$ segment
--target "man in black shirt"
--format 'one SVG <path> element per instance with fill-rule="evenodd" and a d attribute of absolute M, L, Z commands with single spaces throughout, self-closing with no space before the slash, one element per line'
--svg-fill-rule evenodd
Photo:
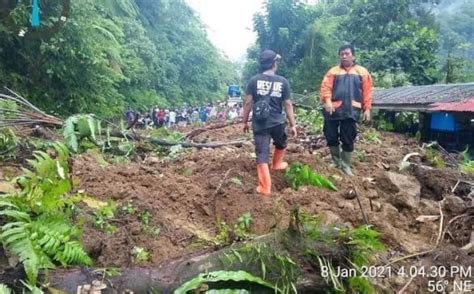
<path fill-rule="evenodd" d="M 252 77 L 247 85 L 243 116 L 244 132 L 249 132 L 248 118 L 253 105 L 256 113 L 255 105 L 260 101 L 266 100 L 269 111 L 268 115 L 263 119 L 254 113 L 252 117 L 252 128 L 256 147 L 258 182 L 257 192 L 263 195 L 269 195 L 271 191 L 271 180 L 269 166 L 270 140 L 273 139 L 275 147 L 272 163 L 272 170 L 284 170 L 288 165 L 283 159 L 287 145 L 286 121 L 286 117 L 283 111 L 283 105 L 290 124 L 289 129 L 292 136 L 296 137 L 297 133 L 296 128 L 296 123 L 291 100 L 291 91 L 288 81 L 283 77 L 275 74 L 278 68 L 278 63 L 281 57 L 272 50 L 266 50 L 261 53 L 259 61 L 262 73 Z"/>

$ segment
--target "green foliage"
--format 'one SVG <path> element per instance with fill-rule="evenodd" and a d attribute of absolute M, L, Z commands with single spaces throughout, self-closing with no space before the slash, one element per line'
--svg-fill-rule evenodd
<path fill-rule="evenodd" d="M 249 211 L 241 215 L 238 219 L 236 223 L 233 228 L 232 228 L 223 221 L 217 221 L 217 232 L 216 236 L 212 242 L 216 245 L 222 245 L 231 243 L 231 232 L 236 236 L 241 239 L 246 239 L 250 237 L 249 233 L 252 221 L 252 217 Z"/>
<path fill-rule="evenodd" d="M 0 285 L 0 293 L 5 294 L 11 294 L 12 292 L 8 287 L 7 285 L 1 284 Z"/>
<path fill-rule="evenodd" d="M 304 126 L 308 128 L 310 133 L 313 134 L 318 134 L 322 133 L 323 128 L 324 124 L 324 118 L 321 112 L 319 109 L 307 110 L 301 108 L 297 108 L 296 111 L 296 118 L 299 124 Z"/>
<path fill-rule="evenodd" d="M 248 294 L 252 293 L 248 291 L 243 289 L 235 290 L 237 289 L 221 289 L 215 290 L 217 289 L 214 289 L 206 291 L 206 294 Z"/>
<path fill-rule="evenodd" d="M 33 168 L 33 170 L 23 169 L 23 175 L 16 179 L 22 190 L 19 196 L 17 204 L 23 209 L 28 209 L 35 213 L 51 212 L 57 209 L 63 209 L 67 202 L 67 198 L 63 197 L 71 188 L 71 184 L 68 176 L 69 170 L 68 161 L 69 155 L 67 147 L 60 143 L 54 143 L 54 147 L 58 158 L 54 159 L 47 153 L 42 151 L 33 152 L 34 160 L 28 160 L 28 162 Z"/>
<path fill-rule="evenodd" d="M 0 156 L 0 160 L 8 158 L 10 156 L 14 156 L 12 152 L 15 146 L 17 146 L 20 142 L 19 138 L 16 136 L 12 129 L 8 128 L 0 128 L 0 150 L 2 150 Z"/>
<path fill-rule="evenodd" d="M 18 111 L 18 105 L 14 102 L 16 101 L 9 100 L 5 100 L 1 98 L 0 99 L 0 120 L 5 119 L 10 119 L 17 118 L 18 115 L 17 115 L 16 111 Z"/>
<path fill-rule="evenodd" d="M 27 290 L 32 294 L 44 294 L 44 292 L 40 289 L 42 288 L 37 287 L 37 286 L 26 283 L 23 281 L 20 282 L 25 286 L 25 289 L 23 289 L 23 293 Z"/>
<path fill-rule="evenodd" d="M 188 168 L 183 168 L 180 172 L 181 175 L 187 177 L 191 176 L 193 174 L 193 170 Z"/>
<path fill-rule="evenodd" d="M 425 151 L 425 155 L 427 160 L 435 167 L 440 169 L 444 169 L 446 166 L 446 165 L 441 155 L 435 148 L 431 147 L 427 147 Z"/>
<path fill-rule="evenodd" d="M 118 116 L 126 105 L 142 111 L 147 110 L 152 106 L 180 105 L 184 102 L 197 103 L 219 99 L 224 95 L 226 86 L 238 77 L 231 63 L 225 60 L 209 41 L 202 24 L 184 0 L 175 1 L 172 6 L 166 1 L 138 1 L 108 0 L 104 1 L 82 0 L 72 1 L 65 24 L 54 34 L 34 38 L 60 18 L 63 0 L 52 0 L 41 3 L 42 23 L 40 30 L 27 30 L 31 9 L 24 3 L 13 4 L 4 10 L 0 19 L 0 75 L 3 83 L 24 94 L 41 108 L 65 115 L 73 113 L 96 113 L 105 117 Z M 27 31 L 23 37 L 17 33 L 21 30 Z"/>
<path fill-rule="evenodd" d="M 136 154 L 138 143 L 132 142 L 127 139 L 126 130 L 122 130 L 123 136 L 122 138 L 112 139 L 110 136 L 110 132 L 109 125 L 105 130 L 105 134 L 103 134 L 104 131 L 101 125 L 102 121 L 95 118 L 94 115 L 88 115 L 80 114 L 69 117 L 64 123 L 63 132 L 64 137 L 70 150 L 77 153 L 89 149 L 100 147 L 102 152 L 109 152 L 119 156 L 130 157 Z M 103 165 L 107 165 L 107 163 L 100 155 L 96 155 Z"/>
<path fill-rule="evenodd" d="M 357 266 L 361 266 L 369 264 L 372 260 L 373 254 L 377 252 L 384 251 L 385 247 L 379 239 L 380 235 L 381 234 L 367 226 L 360 226 L 360 227 L 350 230 L 344 234 L 350 239 L 347 243 L 349 245 L 351 254 L 351 261 Z"/>
<path fill-rule="evenodd" d="M 235 225 L 234 231 L 236 235 L 243 238 L 247 237 L 248 233 L 249 233 L 252 220 L 252 217 L 250 212 L 246 212 L 241 215 L 238 219 L 236 224 Z"/>
<path fill-rule="evenodd" d="M 216 240 L 215 243 L 218 244 L 228 244 L 230 241 L 230 232 L 231 230 L 229 226 L 223 221 L 217 221 L 217 228 L 218 232 L 215 239 Z"/>
<path fill-rule="evenodd" d="M 248 230 L 250 229 L 250 225 L 252 220 L 252 217 L 250 212 L 246 212 L 239 217 L 237 222 L 237 226 L 239 229 Z"/>
<path fill-rule="evenodd" d="M 361 162 L 365 162 L 366 160 L 366 155 L 364 151 L 357 151 L 355 152 L 357 160 Z"/>
<path fill-rule="evenodd" d="M 149 260 L 149 252 L 147 251 L 143 248 L 135 246 L 132 251 L 132 253 L 136 262 L 140 263 L 141 262 L 145 262 Z"/>
<path fill-rule="evenodd" d="M 381 111 L 374 110 L 372 114 L 373 119 L 375 126 L 376 129 L 380 131 L 394 131 L 395 128 L 393 123 L 389 122 L 387 119 L 385 112 Z"/>
<path fill-rule="evenodd" d="M 422 2 L 406 0 L 388 2 L 381 0 L 370 1 L 358 0 L 353 2 L 346 19 L 341 22 L 340 28 L 344 28 L 344 38 L 356 46 L 359 50 L 358 56 L 369 69 L 374 72 L 389 72 L 396 73 L 402 71 L 408 75 L 410 83 L 417 84 L 429 84 L 435 82 L 436 74 L 436 60 L 435 56 L 438 45 L 438 38 L 432 15 L 421 5 L 417 5 Z"/>
<path fill-rule="evenodd" d="M 302 93 L 306 90 L 310 92 L 315 89 L 315 85 L 319 84 L 328 68 L 334 65 L 337 61 L 336 54 L 338 43 L 337 37 L 338 33 L 339 16 L 335 16 L 327 9 L 334 4 L 329 4 L 309 6 L 300 1 L 288 0 L 276 0 L 266 2 L 264 12 L 254 16 L 254 29 L 257 33 L 257 45 L 248 52 L 249 60 L 244 69 L 244 77 L 246 81 L 253 74 L 259 70 L 256 63 L 259 51 L 266 48 L 270 48 L 278 52 L 283 58 L 279 68 L 281 74 L 291 78 L 292 86 L 296 92 Z"/>
<path fill-rule="evenodd" d="M 114 217 L 117 207 L 116 203 L 112 200 L 108 198 L 107 205 L 101 206 L 98 210 L 94 212 L 94 218 L 93 222 L 95 227 L 104 230 L 109 233 L 114 233 L 117 229 L 114 225 L 110 224 L 108 220 Z"/>
<path fill-rule="evenodd" d="M 63 135 L 69 148 L 76 153 L 79 152 L 79 143 L 83 138 L 87 138 L 93 142 L 97 141 L 96 140 L 96 129 L 97 123 L 92 115 L 84 115 L 80 114 L 69 117 L 64 123 L 63 131 Z"/>
<path fill-rule="evenodd" d="M 109 166 L 110 164 L 104 157 L 104 156 L 98 148 L 93 148 L 95 149 L 89 149 L 87 152 L 87 154 L 91 155 L 95 160 L 95 161 L 100 167 L 104 168 Z"/>
<path fill-rule="evenodd" d="M 18 256 L 24 267 L 30 284 L 35 286 L 39 269 L 55 269 L 55 262 L 65 266 L 69 264 L 76 264 L 91 265 L 92 261 L 83 250 L 79 241 L 80 231 L 72 225 L 70 207 L 81 198 L 77 197 L 70 197 L 66 194 L 72 188 L 68 178 L 68 152 L 67 147 L 59 143 L 55 143 L 56 159 L 52 159 L 49 154 L 39 151 L 35 151 L 33 160 L 28 160 L 34 170 L 23 169 L 24 175 L 17 180 L 22 189 L 18 195 L 9 195 L 2 198 L 0 215 L 6 216 L 7 222 L 1 228 L 0 240 L 9 251 Z"/>
<path fill-rule="evenodd" d="M 105 268 L 100 268 L 96 269 L 92 272 L 97 273 L 109 278 L 117 276 L 120 276 L 122 273 L 119 268 L 111 267 L 107 267 Z"/>
<path fill-rule="evenodd" d="M 470 77 L 466 70 L 472 62 L 462 57 L 453 57 L 448 55 L 446 62 L 441 70 L 444 74 L 445 72 L 444 82 L 448 83 L 469 82 L 472 80 L 472 73 Z"/>
<path fill-rule="evenodd" d="M 235 177 L 231 178 L 230 181 L 236 185 L 241 186 L 242 186 L 242 182 L 239 178 Z"/>
<path fill-rule="evenodd" d="M 431 12 L 421 0 L 386 1 L 382 0 L 328 1 L 311 1 L 316 4 L 307 4 L 307 1 L 285 0 L 272 0 L 265 2 L 264 11 L 254 16 L 254 30 L 257 34 L 257 43 L 247 51 L 249 59 L 243 70 L 244 81 L 247 82 L 250 76 L 258 72 L 258 53 L 263 49 L 270 48 L 281 54 L 283 58 L 278 71 L 290 79 L 293 90 L 298 93 L 317 91 L 325 73 L 330 68 L 338 64 L 338 47 L 349 42 L 356 47 L 357 63 L 367 67 L 374 76 L 375 86 L 385 88 L 413 84 L 430 84 L 439 80 L 437 53 L 438 43 L 438 27 Z M 466 25 L 458 25 L 465 43 L 472 43 Z M 471 17 L 464 11 L 467 23 L 472 23 Z M 451 16 L 452 27 L 456 26 L 455 17 Z"/>
<path fill-rule="evenodd" d="M 360 293 L 369 294 L 374 293 L 374 288 L 373 286 L 367 278 L 360 276 L 353 276 L 355 277 L 350 277 L 348 281 L 348 285 L 349 289 L 355 293 Z"/>
<path fill-rule="evenodd" d="M 309 214 L 304 211 L 301 212 L 298 212 L 299 216 L 300 225 L 300 230 L 303 235 L 304 239 L 313 243 L 316 242 L 322 242 L 329 246 L 333 246 L 340 241 L 338 236 L 336 232 L 341 231 L 338 225 L 334 224 L 327 226 L 322 224 L 322 216 L 318 214 Z M 310 256 L 314 256 L 319 255 L 311 250 L 310 250 L 304 254 L 309 254 Z M 294 222 L 297 220 L 293 220 Z"/>
<path fill-rule="evenodd" d="M 175 294 L 185 294 L 193 290 L 200 289 L 202 285 L 207 283 L 220 282 L 232 281 L 237 282 L 248 282 L 260 285 L 266 287 L 270 289 L 276 289 L 273 285 L 267 282 L 260 278 L 254 276 L 247 272 L 243 271 L 216 271 L 208 273 L 205 274 L 201 274 L 180 286 L 180 287 L 173 292 Z M 244 292 L 224 292 L 227 293 L 246 293 Z M 205 293 L 213 293 L 208 291 Z M 221 293 L 219 292 L 212 292 L 215 293 Z"/>
<path fill-rule="evenodd" d="M 349 289 L 358 293 L 374 293 L 374 289 L 368 278 L 360 276 L 360 270 L 361 266 L 371 265 L 374 260 L 374 253 L 385 251 L 385 247 L 379 238 L 381 234 L 367 226 L 362 226 L 348 231 L 344 233 L 344 238 L 349 238 L 348 242 L 351 258 L 351 263 L 359 274 L 356 276 L 349 278 Z"/>
<path fill-rule="evenodd" d="M 459 169 L 463 172 L 470 174 L 474 174 L 474 161 L 471 160 L 471 161 L 461 163 L 459 167 Z"/>
<path fill-rule="evenodd" d="M 298 189 L 302 185 L 311 185 L 317 187 L 323 187 L 334 191 L 338 191 L 336 187 L 331 181 L 326 178 L 311 171 L 308 165 L 304 165 L 298 162 L 296 163 L 292 163 L 289 169 L 285 172 L 285 177 L 290 185 L 294 189 Z"/>
<path fill-rule="evenodd" d="M 435 11 L 439 25 L 440 46 L 439 51 L 440 69 L 440 73 L 442 81 L 448 83 L 470 82 L 474 81 L 474 40 L 474 36 L 472 28 L 474 25 L 474 3 L 471 1 L 441 1 L 440 5 L 436 6 Z"/>
<path fill-rule="evenodd" d="M 470 174 L 474 174 L 474 160 L 471 160 L 469 154 L 469 147 L 467 147 L 464 151 L 460 153 L 461 155 L 462 160 L 460 164 L 459 165 L 459 170 L 466 173 Z"/>
<path fill-rule="evenodd" d="M 134 213 L 138 210 L 133 206 L 133 202 L 132 201 L 128 201 L 127 203 L 122 206 L 122 212 L 129 215 L 136 214 Z"/>
<path fill-rule="evenodd" d="M 142 224 L 147 225 L 149 225 L 151 217 L 152 217 L 152 214 L 150 212 L 146 211 L 145 211 L 141 213 L 140 213 L 139 217 Z"/>
<path fill-rule="evenodd" d="M 142 227 L 143 232 L 148 235 L 154 237 L 155 237 L 159 236 L 161 232 L 161 228 L 158 226 L 154 226 L 143 224 Z"/>
<path fill-rule="evenodd" d="M 295 284 L 298 272 L 296 263 L 288 256 L 277 252 L 266 243 L 257 243 L 255 244 L 246 244 L 238 249 L 236 250 L 231 250 L 230 254 L 225 254 L 227 260 L 227 264 L 231 265 L 236 262 L 243 264 L 248 267 L 252 265 L 260 268 L 261 276 L 263 280 L 267 279 L 267 276 L 271 276 L 275 278 L 274 287 L 277 293 L 297 293 Z"/>
<path fill-rule="evenodd" d="M 320 242 L 324 242 L 329 246 L 337 244 L 344 244 L 349 252 L 349 263 L 356 269 L 358 279 L 349 278 L 348 283 L 348 289 L 344 289 L 345 284 L 343 284 L 340 278 L 336 276 L 336 271 L 332 261 L 327 259 L 317 251 L 310 249 L 305 254 L 318 264 L 321 270 L 325 273 L 324 277 L 327 283 L 331 285 L 336 292 L 341 292 L 348 291 L 352 293 L 373 293 L 373 287 L 368 279 L 361 277 L 360 267 L 371 265 L 374 260 L 374 254 L 385 250 L 385 246 L 380 240 L 380 234 L 376 231 L 368 226 L 363 226 L 351 229 L 337 225 L 327 226 L 321 225 L 321 218 L 317 215 L 310 215 L 304 212 L 297 211 L 292 213 L 292 217 L 299 214 L 300 224 L 300 229 L 303 234 L 303 238 L 313 244 L 315 240 Z"/>
<path fill-rule="evenodd" d="M 321 270 L 326 269 L 326 274 L 322 275 L 325 280 L 327 284 L 331 284 L 335 292 L 344 292 L 344 288 L 341 282 L 337 276 L 336 275 L 336 271 L 330 260 L 327 259 L 316 254 L 315 257 L 319 264 L 319 266 Z"/>
<path fill-rule="evenodd" d="M 372 75 L 374 86 L 374 87 L 381 88 L 390 88 L 406 86 L 410 85 L 409 76 L 404 72 L 399 70 L 394 72 L 387 71 L 377 72 L 373 72 Z"/>
<path fill-rule="evenodd" d="M 162 229 L 158 226 L 154 226 L 150 224 L 152 216 L 151 212 L 145 211 L 144 211 L 139 214 L 139 219 L 142 224 L 142 229 L 145 234 L 156 237 L 160 234 L 161 230 Z"/>
<path fill-rule="evenodd" d="M 376 130 L 372 128 L 365 130 L 364 134 L 363 141 L 370 144 L 371 143 L 381 144 L 382 142 L 380 138 L 380 133 Z"/>
<path fill-rule="evenodd" d="M 395 115 L 395 126 L 397 130 L 403 130 L 401 131 L 407 130 L 414 125 L 418 125 L 419 121 L 419 113 L 417 112 L 397 112 Z"/>

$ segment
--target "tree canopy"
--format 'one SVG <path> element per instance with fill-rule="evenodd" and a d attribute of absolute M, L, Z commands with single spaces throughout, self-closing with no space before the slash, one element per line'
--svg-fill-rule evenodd
<path fill-rule="evenodd" d="M 237 75 L 231 63 L 222 57 L 208 39 L 203 27 L 191 8 L 182 0 L 132 0 L 105 0 L 101 1 L 87 0 L 40 0 L 42 25 L 36 30 L 28 26 L 31 13 L 30 1 L 2 1 L 6 3 L 0 21 L 0 84 L 19 91 L 40 107 L 61 114 L 92 112 L 107 116 L 114 116 L 128 106 L 144 110 L 152 106 L 176 106 L 186 102 L 196 104 L 222 98 L 227 85 L 236 81 Z"/>
<path fill-rule="evenodd" d="M 6 86 L 22 94 L 43 109 L 62 115 L 84 112 L 92 112 L 108 117 L 117 115 L 127 107 L 144 110 L 154 105 L 172 107 L 186 103 L 199 104 L 223 98 L 227 85 L 236 83 L 238 78 L 236 67 L 223 57 L 208 39 L 203 24 L 184 0 L 39 0 L 42 24 L 37 29 L 30 26 L 31 2 L 24 0 L 0 0 L 0 86 Z M 370 70 L 378 87 L 390 87 L 410 84 L 419 85 L 440 82 L 466 82 L 474 80 L 473 45 L 474 2 L 466 0 L 345 0 L 304 1 L 299 0 L 266 0 L 263 11 L 254 15 L 254 30 L 257 34 L 256 43 L 248 49 L 248 62 L 242 67 L 241 84 L 245 84 L 258 70 L 257 58 L 262 49 L 273 49 L 284 57 L 279 72 L 289 79 L 295 92 L 316 91 L 327 69 L 338 63 L 337 49 L 346 42 L 355 45 L 357 62 Z"/>
<path fill-rule="evenodd" d="M 298 92 L 317 90 L 324 75 L 328 69 L 338 63 L 337 51 L 340 46 L 349 43 L 354 45 L 358 63 L 366 67 L 373 73 L 377 87 L 390 87 L 408 84 L 420 85 L 441 82 L 458 82 L 473 81 L 471 56 L 473 51 L 472 25 L 474 18 L 472 1 L 456 0 L 335 0 L 319 1 L 311 5 L 308 1 L 288 0 L 268 0 L 262 13 L 256 14 L 254 18 L 254 30 L 257 34 L 256 44 L 248 50 L 249 60 L 243 71 L 243 82 L 259 70 L 255 60 L 262 49 L 273 49 L 283 56 L 280 73 L 290 79 L 294 90 Z"/>

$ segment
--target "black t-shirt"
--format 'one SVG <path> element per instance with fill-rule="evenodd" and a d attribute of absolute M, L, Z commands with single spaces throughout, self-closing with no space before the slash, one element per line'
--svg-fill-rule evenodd
<path fill-rule="evenodd" d="M 251 78 L 247 86 L 246 91 L 246 95 L 252 95 L 254 103 L 267 96 L 270 91 L 270 114 L 267 120 L 261 123 L 257 123 L 254 119 L 252 123 L 253 132 L 273 127 L 285 123 L 285 116 L 283 112 L 283 105 L 284 101 L 291 98 L 291 90 L 288 82 L 284 77 L 277 75 L 269 75 L 261 73 L 256 75 Z"/>

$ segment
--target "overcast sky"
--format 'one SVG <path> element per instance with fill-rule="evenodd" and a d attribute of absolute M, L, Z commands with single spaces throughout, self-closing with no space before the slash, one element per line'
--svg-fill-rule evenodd
<path fill-rule="evenodd" d="M 251 44 L 255 42 L 256 35 L 252 30 L 253 26 L 252 19 L 255 13 L 262 10 L 263 0 L 185 0 L 193 9 L 197 11 L 207 30 L 209 38 L 214 45 L 225 53 L 231 61 L 236 61 L 242 57 L 246 52 L 246 50 Z"/>

